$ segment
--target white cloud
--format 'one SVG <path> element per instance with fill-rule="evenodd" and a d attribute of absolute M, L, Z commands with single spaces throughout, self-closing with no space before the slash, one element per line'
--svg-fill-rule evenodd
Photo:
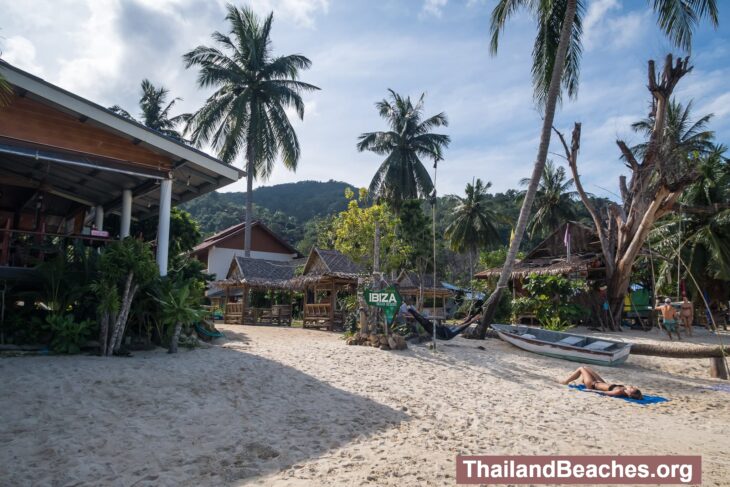
<path fill-rule="evenodd" d="M 449 1 L 447 0 L 424 0 L 422 8 L 422 14 L 426 15 L 430 15 L 438 18 L 442 17 L 443 9 Z"/>
<path fill-rule="evenodd" d="M 13 36 L 6 39 L 2 55 L 2 59 L 22 69 L 35 74 L 39 76 L 43 76 L 43 69 L 41 65 L 37 63 L 36 56 L 36 49 L 33 43 L 25 37 L 19 36 Z"/>
<path fill-rule="evenodd" d="M 119 11 L 119 2 L 112 0 L 87 0 L 86 4 L 88 11 L 86 20 L 78 24 L 72 35 L 73 42 L 76 48 L 75 52 L 58 52 L 61 62 L 58 78 L 58 83 L 63 87 L 71 91 L 80 92 L 92 98 L 99 98 L 108 85 L 116 82 L 122 72 L 121 60 L 124 53 L 124 42 L 117 34 L 116 23 Z"/>
<path fill-rule="evenodd" d="M 624 15 L 611 15 L 612 11 L 621 11 L 622 5 L 616 0 L 595 0 L 589 6 L 583 22 L 583 43 L 587 51 L 604 48 L 618 49 L 635 45 L 640 37 L 644 32 L 644 23 L 648 18 L 649 11 L 631 12 Z"/>

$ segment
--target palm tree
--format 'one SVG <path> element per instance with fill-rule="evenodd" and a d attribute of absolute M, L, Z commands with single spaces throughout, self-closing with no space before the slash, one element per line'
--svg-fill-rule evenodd
<path fill-rule="evenodd" d="M 410 97 L 403 97 L 389 89 L 390 99 L 385 99 L 375 104 L 381 116 L 387 120 L 390 130 L 385 132 L 371 132 L 362 134 L 357 145 L 359 151 L 367 150 L 386 157 L 376 172 L 370 184 L 369 192 L 376 198 L 385 201 L 398 214 L 404 201 L 430 196 L 434 189 L 433 183 L 427 170 L 420 158 L 432 159 L 434 166 L 443 158 L 443 149 L 448 146 L 451 138 L 447 135 L 431 133 L 432 128 L 449 125 L 446 116 L 443 112 L 423 120 L 423 109 L 425 94 L 422 94 L 414 106 Z"/>
<path fill-rule="evenodd" d="M 671 154 L 667 158 L 686 161 L 692 157 L 707 154 L 715 149 L 712 142 L 714 136 L 714 132 L 706 130 L 707 126 L 714 115 L 710 113 L 693 122 L 691 113 L 693 105 L 692 100 L 684 106 L 673 98 L 667 108 L 667 118 L 665 131 L 671 145 L 664 150 Z M 649 139 L 655 122 L 653 115 L 632 124 L 632 129 Z M 635 145 L 631 149 L 636 156 L 643 158 L 648 147 L 648 142 Z"/>
<path fill-rule="evenodd" d="M 538 152 L 529 185 L 526 192 L 507 256 L 494 292 L 489 297 L 482 321 L 477 330 L 477 337 L 485 338 L 487 324 L 491 324 L 503 289 L 507 286 L 527 224 L 539 183 L 546 161 L 556 107 L 561 95 L 561 84 L 571 97 L 577 95 L 581 50 L 582 18 L 585 11 L 583 0 L 499 0 L 492 13 L 491 22 L 491 52 L 496 55 L 500 36 L 508 20 L 521 8 L 527 8 L 536 20 L 538 27 L 533 49 L 533 61 L 532 65 L 534 96 L 543 111 L 543 121 Z M 708 17 L 715 27 L 718 23 L 718 10 L 715 0 L 653 0 L 650 5 L 658 15 L 657 22 L 674 44 L 686 50 L 690 49 L 693 30 L 701 18 Z"/>
<path fill-rule="evenodd" d="M 245 156 L 247 180 L 244 250 L 246 256 L 250 256 L 253 207 L 253 178 L 267 179 L 271 175 L 276 159 L 280 154 L 286 168 L 295 171 L 300 157 L 299 141 L 285 111 L 286 107 L 293 107 L 302 120 L 305 106 L 300 94 L 320 89 L 315 86 L 298 80 L 299 71 L 311 67 L 311 61 L 302 55 L 272 56 L 270 34 L 274 13 L 268 15 L 263 21 L 249 8 L 238 8 L 228 3 L 226 19 L 231 25 L 230 36 L 215 31 L 212 36 L 218 47 L 199 46 L 184 55 L 186 67 L 199 66 L 198 86 L 202 88 L 213 87 L 217 89 L 190 119 L 187 128 L 195 145 L 211 144 L 223 161 L 230 163 L 242 152 Z"/>
<path fill-rule="evenodd" d="M 535 199 L 537 210 L 533 215 L 528 225 L 528 232 L 531 237 L 540 236 L 545 236 L 561 226 L 565 222 L 577 218 L 574 204 L 577 192 L 570 189 L 575 185 L 572 178 L 566 179 L 565 169 L 561 166 L 555 166 L 552 160 L 547 160 L 538 188 Z M 524 186 L 529 184 L 529 178 L 523 178 L 519 183 Z"/>
<path fill-rule="evenodd" d="M 453 211 L 454 218 L 445 230 L 445 235 L 449 240 L 451 249 L 458 252 L 468 252 L 470 269 L 470 279 L 474 272 L 473 264 L 475 255 L 478 250 L 500 242 L 500 237 L 494 222 L 504 220 L 489 207 L 487 190 L 491 187 L 491 182 L 483 183 L 481 179 L 476 179 L 475 183 L 467 183 L 465 191 L 465 197 L 453 196 L 458 202 Z"/>
<path fill-rule="evenodd" d="M 179 338 L 181 331 L 183 325 L 188 326 L 201 319 L 205 314 L 194 294 L 191 293 L 190 283 L 183 283 L 181 284 L 173 284 L 172 289 L 168 290 L 158 301 L 161 306 L 161 314 L 163 324 L 174 327 L 169 346 L 168 353 L 177 353 Z"/>
<path fill-rule="evenodd" d="M 167 98 L 169 94 L 169 90 L 163 87 L 156 88 L 148 79 L 143 79 L 141 83 L 141 97 L 139 101 L 139 105 L 141 110 L 141 121 L 139 121 L 128 112 L 118 105 L 111 106 L 109 110 L 121 116 L 130 120 L 136 121 L 166 136 L 182 142 L 186 141 L 176 127 L 189 119 L 190 114 L 184 113 L 170 118 L 170 112 L 177 101 L 181 101 L 181 98 L 175 98 L 168 103 Z"/>
<path fill-rule="evenodd" d="M 667 286 L 678 274 L 687 276 L 687 269 L 682 265 L 677 269 L 677 252 L 701 286 L 706 287 L 709 279 L 730 280 L 730 210 L 726 206 L 730 198 L 730 166 L 725 155 L 727 147 L 715 144 L 696 164 L 700 177 L 686 189 L 682 196 L 679 213 L 667 218 L 656 226 L 650 235 L 652 249 L 667 258 L 660 263 L 657 282 L 658 287 Z M 697 208 L 702 211 L 692 211 Z"/>

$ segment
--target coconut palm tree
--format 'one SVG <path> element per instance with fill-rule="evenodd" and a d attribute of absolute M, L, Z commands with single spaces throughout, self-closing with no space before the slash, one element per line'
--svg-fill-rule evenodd
<path fill-rule="evenodd" d="M 448 146 L 450 139 L 449 135 L 431 133 L 432 129 L 448 125 L 447 117 L 443 112 L 425 119 L 423 117 L 424 94 L 413 104 L 410 97 L 404 97 L 389 89 L 390 97 L 375 104 L 381 116 L 387 120 L 390 130 L 383 132 L 371 132 L 362 134 L 357 145 L 359 151 L 367 150 L 386 157 L 376 172 L 370 184 L 369 192 L 375 198 L 387 202 L 397 215 L 405 200 L 419 199 L 431 195 L 434 189 L 432 179 L 420 158 L 432 159 L 435 166 L 443 157 L 443 149 Z"/>
<path fill-rule="evenodd" d="M 183 135 L 175 128 L 189 119 L 190 114 L 184 113 L 170 118 L 170 111 L 181 98 L 175 98 L 169 102 L 166 101 L 169 94 L 169 90 L 163 87 L 156 87 L 147 79 L 143 79 L 141 83 L 141 97 L 139 101 L 139 105 L 141 110 L 141 119 L 139 121 L 128 112 L 116 104 L 108 109 L 130 120 L 136 121 L 164 135 L 179 141 L 184 141 Z"/>
<path fill-rule="evenodd" d="M 496 55 L 500 37 L 508 20 L 522 8 L 528 9 L 537 23 L 537 32 L 532 53 L 533 61 L 532 66 L 534 97 L 543 111 L 543 121 L 538 152 L 529 185 L 526 192 L 507 256 L 494 292 L 489 297 L 483 317 L 475 335 L 484 339 L 487 325 L 492 322 L 502 291 L 507 286 L 527 224 L 547 156 L 556 107 L 561 95 L 561 86 L 567 90 L 569 96 L 577 95 L 581 52 L 582 18 L 585 11 L 583 0 L 499 0 L 492 13 L 491 22 L 491 52 Z M 718 8 L 715 0 L 654 0 L 650 3 L 657 16 L 657 23 L 674 44 L 686 50 L 690 49 L 693 31 L 700 19 L 707 17 L 715 27 L 718 23 Z"/>
<path fill-rule="evenodd" d="M 678 274 L 687 277 L 687 268 L 682 265 L 677 269 L 677 251 L 695 278 L 704 288 L 710 279 L 730 281 L 730 211 L 727 207 L 727 203 L 730 199 L 730 165 L 725 155 L 728 147 L 716 145 L 696 163 L 700 177 L 683 192 L 679 212 L 656 225 L 650 236 L 652 249 L 667 258 L 660 262 L 657 283 L 658 287 L 668 287 Z"/>
<path fill-rule="evenodd" d="M 708 154 L 716 148 L 713 144 L 714 132 L 706 130 L 706 129 L 714 114 L 708 114 L 693 122 L 691 112 L 694 104 L 690 100 L 685 107 L 673 98 L 667 108 L 667 118 L 665 132 L 669 135 L 667 139 L 671 145 L 664 149 L 672 159 L 686 161 L 692 157 Z M 632 124 L 632 129 L 649 139 L 655 122 L 653 115 Z M 631 150 L 636 156 L 643 158 L 649 144 L 645 142 L 633 146 Z"/>
<path fill-rule="evenodd" d="M 295 171 L 300 157 L 300 144 L 285 109 L 292 106 L 301 120 L 304 115 L 304 103 L 301 97 L 302 93 L 318 90 L 316 86 L 299 81 L 299 72 L 312 66 L 310 59 L 298 54 L 274 57 L 271 52 L 270 32 L 273 20 L 273 13 L 262 20 L 248 7 L 238 8 L 228 3 L 226 17 L 231 29 L 228 35 L 218 32 L 211 34 L 218 47 L 199 46 L 184 55 L 185 67 L 199 66 L 198 87 L 217 89 L 189 120 L 187 128 L 195 145 L 211 144 L 223 161 L 230 163 L 240 154 L 244 154 L 247 177 L 246 208 L 246 221 L 244 243 L 245 255 L 250 256 L 253 207 L 252 195 L 254 178 L 267 179 L 271 174 L 276 160 L 280 155 L 286 168 Z"/>
<path fill-rule="evenodd" d="M 500 237 L 495 224 L 504 219 L 492 210 L 487 199 L 488 195 L 487 191 L 491 186 L 491 182 L 483 183 L 481 178 L 472 183 L 467 183 L 465 191 L 465 197 L 453 196 L 458 202 L 453 211 L 453 219 L 445 230 L 445 235 L 449 240 L 451 249 L 458 252 L 468 252 L 470 269 L 470 276 L 473 276 L 474 270 L 473 265 L 474 257 L 478 250 L 500 242 Z"/>
<path fill-rule="evenodd" d="M 565 169 L 561 166 L 555 166 L 552 160 L 547 160 L 538 188 L 535 199 L 536 209 L 528 225 L 528 232 L 531 237 L 540 236 L 545 236 L 558 228 L 565 222 L 576 218 L 575 200 L 578 192 L 570 190 L 575 185 L 572 178 L 566 179 Z M 525 187 L 530 182 L 530 178 L 524 178 L 519 182 Z"/>

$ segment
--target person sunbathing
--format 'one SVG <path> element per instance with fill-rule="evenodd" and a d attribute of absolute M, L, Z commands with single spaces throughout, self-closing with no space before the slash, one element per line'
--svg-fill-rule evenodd
<path fill-rule="evenodd" d="M 621 396 L 641 400 L 643 396 L 640 390 L 633 386 L 626 386 L 619 384 L 611 384 L 606 381 L 595 371 L 588 367 L 582 366 L 577 369 L 564 380 L 560 383 L 566 385 L 579 378 L 581 378 L 586 389 L 594 391 L 598 393 L 610 396 Z"/>

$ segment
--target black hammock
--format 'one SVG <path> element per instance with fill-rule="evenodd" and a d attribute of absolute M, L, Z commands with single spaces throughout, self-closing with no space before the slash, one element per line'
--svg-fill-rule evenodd
<path fill-rule="evenodd" d="M 454 338 L 460 334 L 469 327 L 471 326 L 472 322 L 471 320 L 467 320 L 464 324 L 453 326 L 448 326 L 437 324 L 435 325 L 431 321 L 411 307 L 409 307 L 408 310 L 418 323 L 427 331 L 430 336 L 434 336 L 434 326 L 435 326 L 435 335 L 437 339 L 446 341 Z"/>

